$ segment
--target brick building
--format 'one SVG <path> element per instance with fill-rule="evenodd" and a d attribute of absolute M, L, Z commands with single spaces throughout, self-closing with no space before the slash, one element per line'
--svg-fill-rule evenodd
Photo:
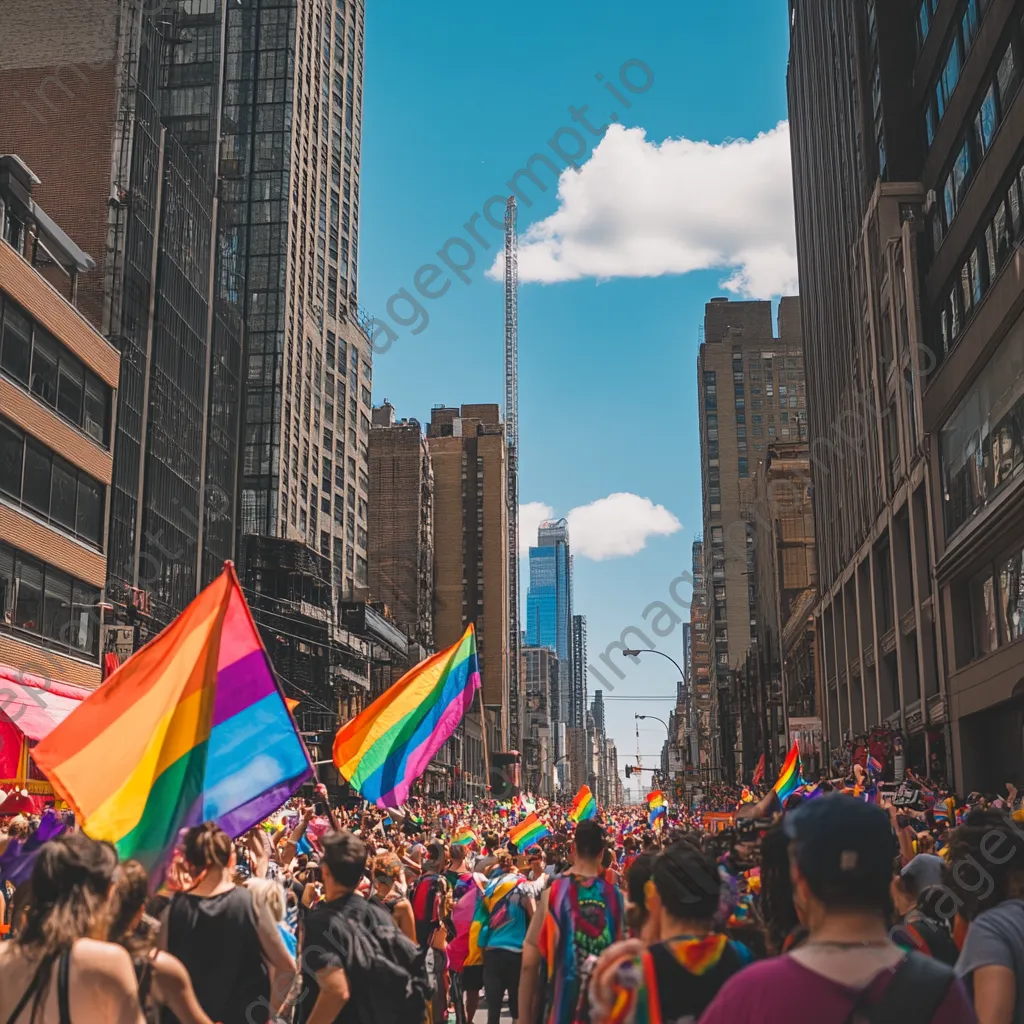
<path fill-rule="evenodd" d="M 498 405 L 486 404 L 433 408 L 427 432 L 427 445 L 434 471 L 434 634 L 438 649 L 455 643 L 470 622 L 475 623 L 484 702 L 488 713 L 489 749 L 492 753 L 508 749 L 509 666 L 509 608 L 506 443 Z"/>
<path fill-rule="evenodd" d="M 709 683 L 716 693 L 721 763 L 725 777 L 750 777 L 762 751 L 756 683 L 750 672 L 749 653 L 756 631 L 756 586 L 754 580 L 754 473 L 772 441 L 806 438 L 807 420 L 799 298 L 782 297 L 778 313 L 778 337 L 773 331 L 771 302 L 733 302 L 719 297 L 706 304 L 703 341 L 698 354 L 698 388 L 703 494 L 703 550 L 708 613 Z"/>
<path fill-rule="evenodd" d="M 103 617 L 102 589 L 106 578 L 106 512 L 113 469 L 112 420 L 119 370 L 119 354 L 76 308 L 72 299 L 84 290 L 78 274 L 94 272 L 94 262 L 38 205 L 33 194 L 40 182 L 18 157 L 0 156 L 0 661 L 28 673 L 90 687 L 100 683 L 100 628 Z M 51 283 L 63 277 L 64 293 Z"/>
<path fill-rule="evenodd" d="M 368 535 L 369 589 L 372 600 L 384 602 L 389 608 L 394 622 L 425 648 L 433 650 L 433 597 L 434 523 L 433 516 L 434 482 L 431 458 L 418 421 L 413 419 L 396 420 L 393 406 L 386 402 L 373 410 L 368 453 L 369 486 Z"/>

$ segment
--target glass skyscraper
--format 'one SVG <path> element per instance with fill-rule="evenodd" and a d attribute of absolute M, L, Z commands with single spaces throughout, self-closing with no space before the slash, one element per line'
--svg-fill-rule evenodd
<path fill-rule="evenodd" d="M 558 692 L 551 695 L 552 720 L 572 724 L 572 570 L 567 520 L 543 521 L 538 530 L 538 545 L 529 549 L 530 584 L 527 596 L 526 644 L 535 647 L 547 647 L 555 651 L 559 659 Z"/>

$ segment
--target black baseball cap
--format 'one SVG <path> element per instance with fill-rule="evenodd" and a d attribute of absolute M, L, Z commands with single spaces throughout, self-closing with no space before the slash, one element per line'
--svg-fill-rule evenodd
<path fill-rule="evenodd" d="M 827 903 L 847 903 L 847 895 L 853 903 L 872 905 L 878 897 L 884 902 L 893 873 L 893 861 L 898 852 L 898 845 L 887 814 L 882 808 L 843 794 L 833 794 L 806 801 L 783 818 L 784 831 L 792 842 L 792 854 L 800 871 L 814 894 Z"/>

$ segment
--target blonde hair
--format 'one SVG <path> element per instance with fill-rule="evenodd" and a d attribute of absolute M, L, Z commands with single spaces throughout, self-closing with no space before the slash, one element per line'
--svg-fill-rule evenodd
<path fill-rule="evenodd" d="M 276 881 L 263 878 L 251 878 L 245 883 L 252 896 L 254 904 L 258 910 L 262 907 L 266 908 L 275 921 L 280 922 L 284 920 L 286 908 L 286 902 L 284 890 Z"/>

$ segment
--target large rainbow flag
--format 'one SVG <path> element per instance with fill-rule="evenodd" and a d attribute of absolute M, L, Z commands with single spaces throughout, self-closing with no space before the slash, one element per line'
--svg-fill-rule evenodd
<path fill-rule="evenodd" d="M 786 801 L 804 782 L 802 775 L 802 767 L 798 744 L 794 743 L 786 757 L 779 776 L 773 788 L 778 798 L 780 805 L 784 807 Z"/>
<path fill-rule="evenodd" d="M 588 785 L 582 785 L 575 797 L 568 814 L 569 819 L 577 823 L 595 817 L 598 811 L 597 803 Z"/>
<path fill-rule="evenodd" d="M 33 757 L 91 837 L 113 842 L 121 859 L 136 858 L 152 871 L 166 863 L 181 829 L 212 819 L 233 837 L 247 831 L 283 804 L 314 771 L 292 720 L 230 563 L 222 573 L 159 635 L 128 660 L 33 749 Z"/>
<path fill-rule="evenodd" d="M 667 802 L 664 793 L 659 790 L 651 791 L 646 797 L 649 809 L 649 827 L 655 827 L 660 820 L 660 827 L 664 826 L 664 820 L 667 815 Z"/>
<path fill-rule="evenodd" d="M 333 758 L 337 769 L 365 799 L 381 807 L 398 806 L 406 801 L 412 784 L 425 770 L 431 759 L 458 726 L 481 684 L 477 658 L 474 626 L 470 624 L 458 643 L 433 655 L 409 671 L 360 714 L 341 728 L 334 741 Z"/>

